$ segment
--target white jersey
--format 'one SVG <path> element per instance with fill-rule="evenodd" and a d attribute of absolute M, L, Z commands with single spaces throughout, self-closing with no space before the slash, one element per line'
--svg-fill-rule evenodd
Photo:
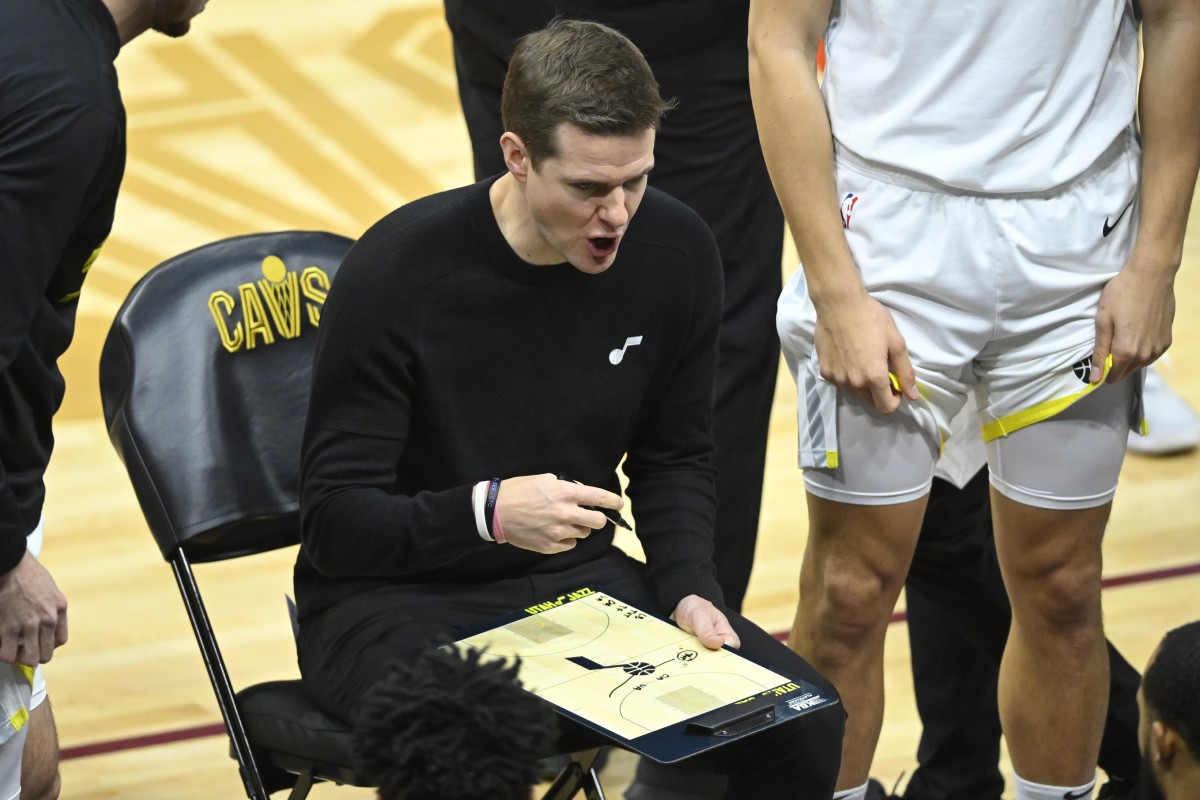
<path fill-rule="evenodd" d="M 1038 192 L 1063 184 L 1085 171 L 1133 121 L 1137 84 L 1137 28 L 1129 0 L 993 0 L 841 0 L 835 4 L 826 38 L 827 67 L 823 86 L 836 145 L 866 159 L 919 174 L 960 190 L 991 193 Z"/>

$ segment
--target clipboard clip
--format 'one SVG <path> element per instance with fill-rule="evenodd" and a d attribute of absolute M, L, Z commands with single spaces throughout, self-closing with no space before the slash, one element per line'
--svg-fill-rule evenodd
<path fill-rule="evenodd" d="M 725 738 L 740 736 L 767 725 L 775 720 L 775 703 L 773 697 L 761 697 L 745 703 L 726 706 L 704 714 L 689 721 L 686 726 L 686 732 Z"/>

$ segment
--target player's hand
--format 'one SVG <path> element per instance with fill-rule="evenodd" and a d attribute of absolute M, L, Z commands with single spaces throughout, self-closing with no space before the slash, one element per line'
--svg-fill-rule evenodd
<path fill-rule="evenodd" d="M 50 661 L 56 648 L 66 643 L 68 637 L 67 622 L 67 602 L 49 572 L 27 551 L 21 561 L 12 571 L 0 576 L 0 662 L 19 663 L 32 667 Z"/>
<path fill-rule="evenodd" d="M 892 413 L 899 407 L 902 396 L 915 401 L 918 397 L 915 372 L 910 361 L 905 342 L 888 310 L 863 290 L 835 303 L 823 303 L 818 309 L 815 336 L 815 344 L 822 377 L 884 414 Z M 899 381 L 899 391 L 895 390 L 890 373 Z"/>
<path fill-rule="evenodd" d="M 1099 383 L 1105 361 L 1111 353 L 1114 364 L 1106 379 L 1106 383 L 1115 383 L 1157 360 L 1170 346 L 1172 338 L 1171 329 L 1175 313 L 1174 270 L 1160 265 L 1146 263 L 1146 259 L 1136 254 L 1106 286 L 1101 294 L 1096 320 L 1096 338 L 1092 358 L 1091 383 Z"/>
<path fill-rule="evenodd" d="M 579 539 L 586 538 L 592 531 L 606 526 L 609 522 L 600 511 L 580 507 L 593 506 L 619 510 L 625 502 L 621 496 L 600 488 L 558 479 L 554 474 L 547 474 L 507 478 L 501 482 L 497 502 L 498 515 L 507 543 L 547 555 L 573 549 Z"/>
<path fill-rule="evenodd" d="M 740 640 L 730 625 L 726 616 L 709 601 L 693 594 L 686 596 L 680 600 L 670 618 L 685 632 L 695 635 L 707 649 L 717 650 L 725 643 L 734 648 L 740 647 Z"/>

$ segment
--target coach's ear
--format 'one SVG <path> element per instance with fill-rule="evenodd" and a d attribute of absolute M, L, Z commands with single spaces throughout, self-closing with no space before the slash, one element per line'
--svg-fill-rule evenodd
<path fill-rule="evenodd" d="M 517 134 L 507 131 L 500 137 L 500 145 L 505 163 L 509 171 L 517 181 L 524 183 L 532 166 L 527 150 L 523 141 Z"/>

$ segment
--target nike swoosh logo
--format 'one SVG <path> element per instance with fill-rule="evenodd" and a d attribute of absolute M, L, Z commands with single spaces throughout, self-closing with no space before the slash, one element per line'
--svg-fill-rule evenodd
<path fill-rule="evenodd" d="M 1077 800 L 1084 797 L 1090 796 L 1091 792 L 1091 789 L 1077 792 L 1067 792 L 1062 796 L 1064 800 Z M 1118 223 L 1120 219 L 1118 216 Z"/>
<path fill-rule="evenodd" d="M 1102 236 L 1106 238 L 1119 223 L 1132 204 L 1133 200 L 1131 200 L 1125 207 L 1118 216 L 1117 219 L 1110 224 L 1107 217 L 1103 226 Z M 1073 798 L 1066 798 L 1066 800 L 1073 800 Z"/>

